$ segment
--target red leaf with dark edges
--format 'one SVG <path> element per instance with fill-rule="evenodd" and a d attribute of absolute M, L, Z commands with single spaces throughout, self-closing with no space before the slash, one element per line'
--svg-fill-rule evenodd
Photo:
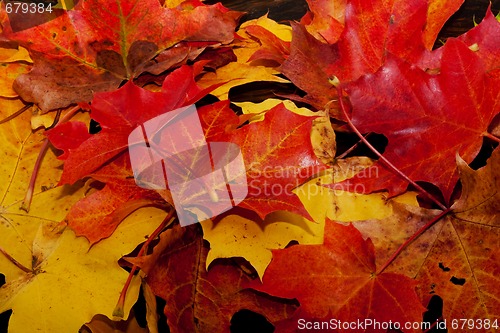
<path fill-rule="evenodd" d="M 203 244 L 203 239 L 192 227 L 182 228 L 177 226 L 161 235 L 160 243 L 155 247 L 151 255 L 131 260 L 140 266 L 143 271 L 147 274 L 146 279 L 154 294 L 167 301 L 164 310 L 170 330 L 174 333 L 226 333 L 230 332 L 230 322 L 233 315 L 240 310 L 245 309 L 260 313 L 272 322 L 283 320 L 291 316 L 296 309 L 292 302 L 280 301 L 249 290 L 244 290 L 242 286 L 251 280 L 243 271 L 231 265 L 225 264 L 211 265 L 210 270 L 206 271 L 206 258 L 208 250 Z"/>
<path fill-rule="evenodd" d="M 282 250 L 273 250 L 273 260 L 265 273 L 262 284 L 255 281 L 251 283 L 252 288 L 272 295 L 291 299 L 296 298 L 300 303 L 303 318 L 332 318 L 344 322 L 356 322 L 360 320 L 370 319 L 382 322 L 398 322 L 402 325 L 406 322 L 417 322 L 421 320 L 424 308 L 420 303 L 415 290 L 416 283 L 411 279 L 402 275 L 391 273 L 376 274 L 374 247 L 370 240 L 364 240 L 359 231 L 351 225 L 346 227 L 328 220 L 325 229 L 325 239 L 323 245 L 298 245 Z M 367 331 L 378 331 L 371 327 L 365 327 Z M 358 332 L 365 330 L 361 327 Z"/>
<path fill-rule="evenodd" d="M 374 132 L 383 134 L 390 140 L 383 155 L 412 180 L 431 182 L 439 187 L 448 201 L 458 178 L 454 161 L 456 152 L 469 164 L 479 152 L 484 134 L 493 118 L 500 110 L 500 81 L 489 77 L 480 58 L 464 44 L 457 40 L 449 40 L 444 48 L 440 75 L 431 75 L 394 57 L 389 57 L 385 65 L 375 74 L 365 76 L 353 83 L 346 85 L 353 108 L 352 121 L 362 133 Z M 391 197 L 404 192 L 407 186 L 407 182 L 387 169 L 380 161 L 362 174 L 335 186 L 350 190 L 354 189 L 354 184 L 363 184 L 356 187 L 356 191 L 369 192 L 387 189 Z"/>
<path fill-rule="evenodd" d="M 165 8 L 156 0 L 126 0 L 118 1 L 96 0 L 81 0 L 72 10 L 64 11 L 64 14 L 46 23 L 24 30 L 14 32 L 6 21 L 2 30 L 8 38 L 27 48 L 34 61 L 34 68 L 30 73 L 18 77 L 15 82 L 15 88 L 26 101 L 37 103 L 44 111 L 64 107 L 72 103 L 91 100 L 95 92 L 115 90 L 123 80 L 131 80 L 150 70 L 155 73 L 166 71 L 173 65 L 170 61 L 170 48 L 180 42 L 187 41 L 204 42 L 196 47 L 201 50 L 215 43 L 227 43 L 232 42 L 237 21 L 241 13 L 231 12 L 221 5 L 199 5 L 174 8 Z M 191 49 L 184 49 L 185 58 L 190 55 Z"/>

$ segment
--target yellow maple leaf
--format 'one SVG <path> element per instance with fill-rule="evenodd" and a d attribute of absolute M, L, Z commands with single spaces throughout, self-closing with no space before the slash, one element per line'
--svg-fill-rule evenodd
<path fill-rule="evenodd" d="M 7 247 L 2 243 L 2 248 L 29 270 L 25 271 L 5 260 L 0 261 L 0 272 L 6 272 L 7 283 L 0 288 L 0 312 L 12 309 L 13 313 L 10 319 L 9 332 L 75 332 L 96 314 L 101 313 L 111 318 L 121 290 L 127 279 L 128 273 L 118 265 L 118 260 L 124 255 L 130 252 L 153 231 L 165 216 L 163 211 L 152 208 L 138 211 L 122 222 L 112 236 L 91 247 L 85 238 L 75 236 L 74 232 L 67 228 L 61 232 L 53 226 L 58 222 L 42 215 L 55 216 L 54 211 L 61 208 L 61 201 L 68 200 L 63 192 L 64 188 L 56 188 L 36 197 L 41 206 L 38 210 L 32 206 L 30 215 L 21 215 L 8 212 L 2 214 L 3 223 L 0 227 L 2 234 L 15 234 L 16 238 L 10 235 Z M 140 285 L 139 278 L 135 278 L 128 290 L 124 310 L 125 318 L 137 299 Z M 18 225 L 22 225 L 28 236 L 19 233 Z M 38 230 L 32 241 L 28 240 L 33 233 L 33 228 Z M 49 192 L 57 193 L 56 197 L 61 195 L 62 199 L 58 200 Z M 73 194 L 70 198 L 74 199 L 77 195 Z"/>
<path fill-rule="evenodd" d="M 245 31 L 246 27 L 253 25 L 257 25 L 264 28 L 285 41 L 291 41 L 291 27 L 279 24 L 265 16 L 258 19 L 248 21 L 243 24 L 237 34 L 243 38 L 233 43 L 235 53 L 237 60 L 217 69 L 214 73 L 209 73 L 203 76 L 198 82 L 202 87 L 208 87 L 212 85 L 224 83 L 211 93 L 212 94 L 222 100 L 228 99 L 229 90 L 233 87 L 256 81 L 268 81 L 284 83 L 288 83 L 289 81 L 278 76 L 279 72 L 277 68 L 261 65 L 255 65 L 249 62 L 250 57 L 262 46 Z"/>
<path fill-rule="evenodd" d="M 29 183 L 34 164 L 44 140 L 43 132 L 31 130 L 29 113 L 25 112 L 12 120 L 0 124 L 0 150 L 3 158 L 0 171 L 0 271 L 7 281 L 0 289 L 0 312 L 12 309 L 13 313 L 10 319 L 9 332 L 75 332 L 95 314 L 100 313 L 110 316 L 128 275 L 117 263 L 120 258 L 134 249 L 161 221 L 165 214 L 162 210 L 151 208 L 140 210 L 129 217 L 111 237 L 92 247 L 85 238 L 77 238 L 72 231 L 60 225 L 70 207 L 85 194 L 85 188 L 78 184 L 72 187 L 53 187 L 61 174 L 60 163 L 49 149 L 40 169 L 29 214 L 19 209 Z M 0 118 L 5 118 L 24 105 L 20 101 L 0 98 Z M 140 281 L 135 281 L 129 291 L 125 309 L 126 314 L 137 298 Z"/>
<path fill-rule="evenodd" d="M 17 48 L 0 48 L 0 96 L 10 98 L 18 96 L 17 92 L 15 92 L 12 86 L 14 81 L 19 75 L 27 73 L 30 69 L 31 59 L 26 49 L 21 47 Z"/>

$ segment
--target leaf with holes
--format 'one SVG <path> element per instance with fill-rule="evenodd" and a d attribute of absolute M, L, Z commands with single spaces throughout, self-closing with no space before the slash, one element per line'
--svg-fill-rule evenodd
<path fill-rule="evenodd" d="M 251 291 L 242 289 L 242 285 L 252 280 L 242 270 L 232 265 L 224 263 L 214 265 L 206 272 L 205 267 L 207 250 L 204 246 L 202 238 L 192 226 L 186 228 L 176 227 L 163 233 L 158 244 L 151 255 L 131 260 L 140 266 L 147 274 L 145 279 L 155 294 L 167 301 L 164 310 L 171 332 L 176 333 L 186 333 L 197 332 L 201 333 L 222 332 L 229 332 L 231 318 L 237 311 L 245 309 L 260 313 L 273 322 L 287 319 L 291 316 L 296 308 L 293 302 L 282 302 Z"/>
<path fill-rule="evenodd" d="M 499 243 L 500 211 L 498 192 L 500 177 L 498 173 L 500 161 L 500 150 L 496 149 L 488 161 L 487 165 L 476 171 L 472 170 L 459 156 L 457 159 L 463 190 L 461 197 L 452 207 L 452 213 L 438 221 L 407 246 L 388 267 L 386 271 L 407 275 L 418 282 L 418 292 L 424 304 L 428 304 L 433 296 L 439 296 L 443 301 L 443 318 L 449 320 L 462 316 L 468 318 L 484 318 L 493 321 L 499 319 L 500 303 L 496 297 L 500 268 L 498 259 L 499 253 Z M 440 213 L 439 211 L 395 204 L 395 214 L 382 220 L 368 220 L 353 223 L 364 236 L 373 239 L 379 264 L 383 264 L 397 248 Z"/>
<path fill-rule="evenodd" d="M 345 85 L 352 104 L 352 122 L 363 133 L 373 132 L 385 134 L 389 141 L 384 153 L 386 158 L 410 178 L 415 181 L 425 181 L 437 185 L 448 201 L 458 178 L 454 161 L 455 153 L 459 153 L 467 163 L 471 162 L 480 150 L 483 138 L 493 118 L 500 110 L 500 86 L 498 80 L 489 76 L 480 58 L 464 44 L 457 40 L 449 40 L 444 47 L 441 70 L 437 75 L 428 74 L 419 69 L 393 57 L 389 57 L 386 63 L 377 73 L 365 76 L 355 82 Z M 404 192 L 408 184 L 405 180 L 392 173 L 381 161 L 372 167 L 371 177 L 363 178 L 355 177 L 348 181 L 352 185 L 358 183 L 363 184 L 362 189 L 365 193 L 384 189 L 388 189 L 391 196 Z"/>

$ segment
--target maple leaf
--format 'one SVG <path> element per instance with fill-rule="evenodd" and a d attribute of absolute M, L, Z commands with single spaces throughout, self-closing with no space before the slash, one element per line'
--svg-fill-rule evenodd
<path fill-rule="evenodd" d="M 242 166 L 229 169 L 227 176 L 233 193 L 245 193 L 237 205 L 242 208 L 254 210 L 262 220 L 267 214 L 279 210 L 286 210 L 309 217 L 297 197 L 292 190 L 326 167 L 315 155 L 311 140 L 311 132 L 314 116 L 304 116 L 293 113 L 281 104 L 267 110 L 262 121 L 253 122 L 236 129 L 241 122 L 230 108 L 227 100 L 198 109 L 198 115 L 207 141 L 211 144 L 215 142 L 232 143 L 239 149 L 236 153 L 241 154 Z M 198 207 L 212 211 L 217 210 L 217 207 L 226 207 L 230 199 L 227 195 L 227 183 L 222 179 L 211 179 L 209 185 L 198 184 L 195 188 L 191 178 L 181 174 L 176 182 L 176 193 L 185 208 Z M 165 131 L 161 133 L 161 139 L 156 143 L 160 146 L 176 149 L 171 143 L 183 138 L 188 142 L 193 141 L 191 129 L 181 124 L 175 131 Z M 199 163 L 207 152 L 196 150 L 182 158 L 189 169 L 204 175 L 213 171 L 208 163 Z M 157 179 L 165 183 L 163 172 L 159 169 L 152 168 L 155 174 L 149 179 Z M 222 155 L 229 155 L 233 153 L 214 149 L 211 154 Z M 169 163 L 168 169 L 175 173 L 177 169 L 174 163 Z M 201 220 L 214 216 L 204 214 Z M 244 119 L 249 119 L 245 114 Z M 236 157 L 229 156 L 232 160 Z"/>
<path fill-rule="evenodd" d="M 252 82 L 267 81 L 283 83 L 288 83 L 289 81 L 276 75 L 281 72 L 276 68 L 289 53 L 288 49 L 291 38 L 291 30 L 289 26 L 277 23 L 266 16 L 245 22 L 241 26 L 237 33 L 238 37 L 231 45 L 236 58 L 236 62 L 231 62 L 219 68 L 213 73 L 206 73 L 198 82 L 202 87 L 206 87 L 214 85 L 221 85 L 211 93 L 221 100 L 227 100 L 229 91 L 233 87 Z"/>
<path fill-rule="evenodd" d="M 272 299 L 249 290 L 243 290 L 242 285 L 249 282 L 250 278 L 241 270 L 228 264 L 221 264 L 213 265 L 207 273 L 205 269 L 205 259 L 208 251 L 203 245 L 203 240 L 192 226 L 182 228 L 177 226 L 163 233 L 160 237 L 160 242 L 154 249 L 152 255 L 129 260 L 139 265 L 147 275 L 145 279 L 148 284 L 156 295 L 166 300 L 166 305 L 164 310 L 171 332 L 229 332 L 230 321 L 234 313 L 242 309 L 246 309 L 262 314 L 273 322 L 285 319 L 293 314 L 296 306 Z"/>
<path fill-rule="evenodd" d="M 444 4 L 440 1 L 414 1 L 410 2 L 397 0 L 385 1 L 331 1 L 327 2 L 310 0 L 309 4 L 314 14 L 307 14 L 299 24 L 292 24 L 293 36 L 290 55 L 281 67 L 282 73 L 296 85 L 307 93 L 306 97 L 290 96 L 296 100 L 306 102 L 321 110 L 338 96 L 332 86 L 336 81 L 345 82 L 353 81 L 365 74 L 376 72 L 385 61 L 386 54 L 390 52 L 404 60 L 418 64 L 422 68 L 432 67 L 436 59 L 425 48 L 437 35 L 441 26 L 460 4 L 462 0 L 452 0 L 447 2 L 447 9 L 442 11 L 436 9 Z"/>
<path fill-rule="evenodd" d="M 60 187 L 45 192 L 34 199 L 29 215 L 19 214 L 17 209 L 10 209 L 2 213 L 1 233 L 6 236 L 1 240 L 1 247 L 25 267 L 26 272 L 6 260 L 0 260 L 0 271 L 6 275 L 7 283 L 0 288 L 0 312 L 12 309 L 13 313 L 10 319 L 9 333 L 32 331 L 48 332 L 76 331 L 85 323 L 91 320 L 94 314 L 102 313 L 110 317 L 128 273 L 117 264 L 118 259 L 135 248 L 136 244 L 144 240 L 144 234 L 151 233 L 164 216 L 165 212 L 158 210 L 142 211 L 124 222 L 110 238 L 90 248 L 90 244 L 83 238 L 79 238 L 69 229 L 62 231 L 57 227 L 67 208 L 81 196 L 82 190 L 70 196 L 66 195 L 67 188 Z M 129 290 L 125 306 L 126 316 L 138 297 L 140 281 L 134 280 Z"/>
<path fill-rule="evenodd" d="M 400 170 L 414 181 L 426 181 L 437 185 L 448 201 L 458 178 L 454 162 L 455 153 L 459 152 L 466 162 L 471 162 L 478 152 L 482 143 L 482 138 L 494 116 L 499 112 L 500 89 L 498 83 L 485 72 L 484 65 L 477 55 L 459 40 L 449 40 L 444 47 L 441 70 L 438 75 L 432 75 L 390 56 L 384 65 L 377 73 L 365 76 L 355 82 L 346 85 L 353 107 L 352 122 L 363 133 L 371 132 L 382 133 L 388 138 L 389 142 L 383 155 Z M 381 163 L 376 163 L 367 174 L 372 175 L 363 179 L 356 177 L 342 184 L 347 187 L 357 183 L 362 184 L 359 190 L 365 193 L 388 188 L 390 197 L 405 192 L 407 182 L 394 174 Z"/>
<path fill-rule="evenodd" d="M 155 72 L 168 70 L 172 64 L 162 53 L 181 41 L 201 41 L 206 43 L 197 47 L 204 48 L 213 43 L 227 43 L 232 40 L 239 13 L 229 12 L 222 5 L 200 6 L 185 10 L 181 8 L 163 8 L 157 0 L 124 0 L 120 1 L 82 0 L 72 10 L 66 11 L 60 16 L 44 24 L 28 29 L 14 32 L 6 22 L 3 27 L 6 37 L 29 49 L 35 65 L 31 72 L 18 78 L 15 83 L 15 88 L 26 101 L 36 102 L 44 111 L 67 106 L 72 103 L 91 100 L 94 92 L 114 90 L 125 79 L 130 80 L 153 67 Z"/>
<path fill-rule="evenodd" d="M 53 129 L 49 135 L 49 139 L 55 139 L 52 144 L 66 150 L 67 155 L 64 165 L 64 171 L 59 184 L 72 183 L 88 175 L 126 150 L 128 146 L 128 136 L 136 127 L 155 117 L 180 107 L 194 103 L 209 92 L 211 88 L 201 90 L 194 81 L 194 76 L 200 72 L 202 65 L 198 64 L 193 68 L 186 66 L 181 67 L 167 76 L 163 84 L 161 93 L 152 92 L 141 88 L 129 82 L 116 91 L 96 94 L 91 106 L 91 117 L 101 125 L 102 130 L 98 133 L 89 137 L 74 148 L 67 148 L 64 138 L 72 136 L 71 132 L 73 128 L 68 125 Z"/>
<path fill-rule="evenodd" d="M 248 188 L 248 196 L 239 206 L 256 212 L 262 219 L 270 212 L 278 210 L 287 210 L 308 217 L 308 213 L 304 209 L 296 195 L 290 191 L 294 189 L 322 170 L 328 168 L 315 156 L 311 141 L 311 135 L 312 123 L 315 117 L 298 115 L 288 110 L 282 103 L 266 112 L 263 121 L 251 123 L 231 132 L 224 133 L 217 141 L 231 142 L 236 144 L 241 150 L 246 168 Z M 227 120 L 230 116 L 224 116 Z"/>
<path fill-rule="evenodd" d="M 429 223 L 443 212 L 404 205 L 393 204 L 395 208 L 394 215 L 382 220 L 367 220 L 353 223 L 364 236 L 373 240 L 376 249 L 377 261 L 380 265 L 384 264 L 396 250 L 421 228 L 427 228 L 424 233 L 407 245 L 385 271 L 395 272 L 415 278 L 419 285 L 418 291 L 423 303 L 427 304 L 434 294 L 443 298 L 443 318 L 448 320 L 459 317 L 470 318 L 482 317 L 492 320 L 498 319 L 500 307 L 496 294 L 500 267 L 498 263 L 498 241 L 500 221 L 500 209 L 498 201 L 500 151 L 496 149 L 484 167 L 475 172 L 458 156 L 457 161 L 463 188 L 461 197 L 452 207 L 452 212 L 429 227 Z"/>
<path fill-rule="evenodd" d="M 143 236 L 156 226 L 151 216 L 162 218 L 164 213 L 157 210 L 144 211 L 125 222 L 123 227 L 111 238 L 101 245 L 97 245 L 89 251 L 89 244 L 84 238 L 76 238 L 70 230 L 62 231 L 57 227 L 69 208 L 82 197 L 84 191 L 77 186 L 52 188 L 60 176 L 61 161 L 57 160 L 52 152 L 47 152 L 35 185 L 33 200 L 29 214 L 19 211 L 19 206 L 30 180 L 32 168 L 44 139 L 42 131 L 32 132 L 29 121 L 30 115 L 26 113 L 0 125 L 0 142 L 3 155 L 3 162 L 0 168 L 0 180 L 4 186 L 0 187 L 0 272 L 6 277 L 6 283 L 0 289 L 0 313 L 12 309 L 9 332 L 41 331 L 46 332 L 76 331 L 81 325 L 90 320 L 93 314 L 100 312 L 110 315 L 122 286 L 128 274 L 116 264 L 121 255 L 132 251 L 136 244 L 143 240 Z M 5 117 L 24 104 L 18 100 L 0 100 L 0 117 Z M 125 308 L 128 312 L 138 294 L 138 285 L 135 281 Z"/>
<path fill-rule="evenodd" d="M 327 220 L 324 245 L 298 245 L 282 250 L 273 250 L 273 260 L 267 269 L 262 284 L 253 282 L 251 287 L 278 297 L 295 298 L 300 302 L 302 312 L 309 317 L 318 318 L 332 317 L 342 321 L 355 321 L 359 318 L 366 318 L 379 321 L 392 322 L 420 321 L 424 309 L 419 302 L 415 289 L 416 283 L 407 277 L 392 273 L 376 274 L 374 250 L 371 240 L 363 240 L 360 233 L 351 225 L 347 227 Z"/>
<path fill-rule="evenodd" d="M 417 63 L 424 60 L 426 51 L 422 38 L 422 31 L 426 25 L 427 1 L 367 1 L 358 0 L 347 2 L 345 9 L 345 25 L 338 41 L 332 45 L 318 41 L 302 25 L 292 24 L 293 30 L 293 36 L 290 55 L 282 66 L 282 72 L 296 85 L 307 93 L 303 100 L 320 109 L 336 97 L 336 92 L 331 83 L 334 77 L 342 82 L 353 81 L 365 74 L 377 71 L 385 61 L 388 52 L 408 61 Z"/>
<path fill-rule="evenodd" d="M 333 44 L 339 39 L 344 27 L 346 0 L 328 1 L 330 0 L 309 0 L 308 3 L 310 11 L 305 14 L 300 23 L 306 27 L 309 32 L 319 40 L 324 40 L 329 44 Z"/>

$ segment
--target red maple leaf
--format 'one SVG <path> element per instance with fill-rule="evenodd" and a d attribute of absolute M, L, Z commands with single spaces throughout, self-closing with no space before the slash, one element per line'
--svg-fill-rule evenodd
<path fill-rule="evenodd" d="M 425 67 L 428 62 L 429 51 L 425 47 L 422 33 L 427 21 L 428 2 L 423 0 L 415 1 L 394 0 L 390 1 L 371 0 L 373 1 L 353 0 L 347 2 L 345 14 L 345 25 L 338 41 L 334 44 L 323 43 L 310 35 L 302 25 L 294 24 L 290 55 L 282 66 L 282 72 L 297 86 L 308 93 L 304 100 L 317 108 L 321 109 L 338 95 L 330 82 L 335 78 L 343 82 L 352 81 L 367 73 L 373 73 L 379 69 L 385 61 L 387 53 L 391 53 L 409 62 L 413 62 Z"/>
<path fill-rule="evenodd" d="M 328 220 L 325 229 L 325 239 L 323 245 L 298 245 L 282 250 L 273 250 L 273 260 L 264 275 L 262 284 L 258 282 L 251 282 L 252 288 L 283 298 L 297 299 L 301 305 L 300 309 L 302 318 L 335 319 L 342 322 L 354 322 L 367 319 L 383 322 L 397 322 L 402 325 L 406 322 L 416 322 L 421 320 L 424 309 L 419 300 L 415 291 L 416 283 L 411 279 L 402 275 L 391 273 L 376 274 L 374 247 L 370 240 L 364 240 L 358 230 L 351 225 L 346 227 Z M 374 327 L 366 327 L 366 331 L 374 331 Z M 358 331 L 364 331 L 362 326 Z"/>
<path fill-rule="evenodd" d="M 97 94 L 91 104 L 91 117 L 100 124 L 102 130 L 98 133 L 89 137 L 78 146 L 68 149 L 60 184 L 72 183 L 87 176 L 126 150 L 128 146 L 128 136 L 136 127 L 153 118 L 180 107 L 194 103 L 208 93 L 213 87 L 201 90 L 194 81 L 194 77 L 202 70 L 202 63 L 197 63 L 194 67 L 184 66 L 171 73 L 165 80 L 162 87 L 162 93 L 156 93 L 141 88 L 130 82 L 126 83 L 123 87 L 115 91 Z M 49 139 L 62 138 L 70 136 L 72 127 L 66 126 L 57 127 L 50 132 Z M 58 148 L 63 139 L 58 139 L 52 143 Z"/>
<path fill-rule="evenodd" d="M 246 125 L 236 130 L 227 132 L 216 139 L 222 141 L 235 143 L 241 149 L 246 168 L 246 174 L 248 186 L 248 194 L 246 198 L 239 206 L 257 212 L 261 218 L 274 211 L 283 210 L 297 213 L 306 217 L 310 217 L 298 198 L 291 190 L 301 185 L 321 171 L 327 168 L 316 156 L 313 149 L 310 137 L 314 117 L 309 117 L 298 115 L 288 110 L 282 103 L 266 112 L 264 120 Z M 222 116 L 228 120 L 230 115 Z"/>
<path fill-rule="evenodd" d="M 390 55 L 382 68 L 374 74 L 367 75 L 352 83 L 346 85 L 353 108 L 352 119 L 355 126 L 363 133 L 374 132 L 383 134 L 390 140 L 383 155 L 412 180 L 430 182 L 437 185 L 448 201 L 458 178 L 455 163 L 455 154 L 459 153 L 469 164 L 479 151 L 484 136 L 492 119 L 500 110 L 500 85 L 497 79 L 489 77 L 482 60 L 461 41 L 452 39 L 444 46 L 440 73 L 436 75 L 429 74 Z M 406 191 L 407 182 L 394 174 L 380 162 L 347 181 L 337 184 L 337 188 L 352 190 L 355 183 L 363 185 L 356 187 L 356 191 L 367 193 L 384 189 L 388 189 L 390 197 Z"/>
<path fill-rule="evenodd" d="M 314 117 L 309 117 L 296 114 L 290 111 L 282 104 L 266 111 L 264 120 L 237 127 L 242 122 L 229 107 L 229 101 L 222 101 L 199 109 L 197 113 L 204 131 L 205 140 L 210 144 L 211 153 L 201 147 L 190 151 L 186 151 L 165 163 L 165 171 L 173 176 L 176 194 L 183 206 L 196 206 L 212 212 L 221 211 L 225 207 L 234 205 L 254 211 L 263 219 L 267 214 L 279 210 L 294 212 L 306 217 L 310 217 L 293 190 L 327 167 L 315 156 L 310 137 Z M 156 145 L 176 151 L 179 145 L 171 142 L 194 142 L 193 129 L 189 126 L 178 124 L 174 131 L 164 131 L 159 134 Z M 163 169 L 159 167 L 149 167 L 145 165 L 145 173 L 141 173 L 149 184 L 165 184 L 172 188 L 172 178 L 165 179 Z M 229 160 L 220 167 L 225 169 L 225 179 L 205 178 L 206 183 L 193 181 L 216 171 L 207 160 L 210 153 L 213 161 L 221 161 L 225 158 Z M 232 194 L 242 195 L 237 202 L 231 203 L 232 199 L 227 196 L 228 181 Z M 237 149 L 216 149 L 218 143 L 233 143 Z M 225 168 L 231 161 L 241 157 L 242 165 Z M 249 116 L 242 116 L 244 121 Z"/>

